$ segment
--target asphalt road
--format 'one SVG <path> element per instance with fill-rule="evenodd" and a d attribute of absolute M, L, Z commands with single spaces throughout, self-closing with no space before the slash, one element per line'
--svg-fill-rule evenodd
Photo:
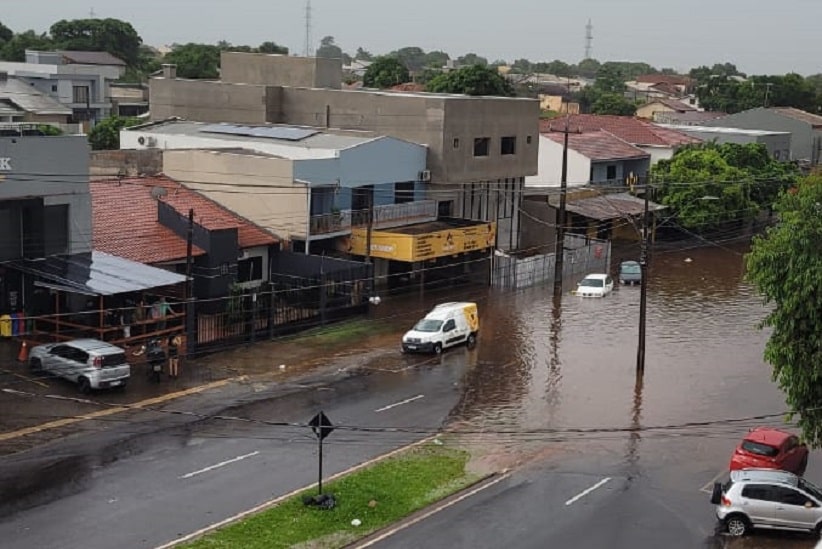
<path fill-rule="evenodd" d="M 10 516 L 0 523 L 0 535 L 4 549 L 81 549 L 121 547 L 154 547 L 244 511 L 280 495 L 311 484 L 317 481 L 317 442 L 306 428 L 285 427 L 233 421 L 207 420 L 154 437 L 152 445 L 131 458 L 123 459 L 94 470 L 80 492 Z M 268 421 L 305 423 L 321 409 L 335 424 L 377 428 L 388 426 L 402 430 L 376 433 L 337 429 L 326 440 L 324 451 L 325 477 L 426 436 L 418 431 L 438 429 L 459 397 L 458 383 L 465 367 L 467 350 L 459 349 L 442 356 L 442 363 L 417 366 L 401 371 L 373 371 L 364 375 L 345 377 L 309 392 L 297 392 L 273 400 L 256 402 L 231 413 Z M 404 359 L 411 366 L 416 359 Z"/>

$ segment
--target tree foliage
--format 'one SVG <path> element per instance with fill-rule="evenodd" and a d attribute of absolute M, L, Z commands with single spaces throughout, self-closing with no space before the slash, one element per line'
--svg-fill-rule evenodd
<path fill-rule="evenodd" d="M 628 99 L 621 94 L 615 93 L 601 93 L 596 97 L 591 106 L 590 112 L 594 114 L 607 115 L 634 116 L 636 112 L 636 103 Z"/>
<path fill-rule="evenodd" d="M 104 19 L 91 19 L 61 20 L 53 24 L 49 30 L 56 49 L 98 51 L 105 51 L 124 61 L 128 66 L 135 66 L 139 60 L 140 48 L 142 39 L 130 23 L 117 19 L 108 18 Z"/>
<path fill-rule="evenodd" d="M 354 58 L 355 60 L 370 61 L 374 59 L 373 54 L 367 50 L 361 47 L 358 47 L 355 54 Z"/>
<path fill-rule="evenodd" d="M 512 84 L 496 70 L 490 67 L 479 65 L 472 65 L 435 76 L 427 85 L 427 90 L 431 92 L 464 94 L 478 96 L 514 96 L 514 90 Z"/>
<path fill-rule="evenodd" d="M 274 54 L 289 55 L 289 48 L 284 46 L 279 45 L 275 42 L 271 41 L 266 41 L 261 43 L 257 49 L 257 52 L 261 53 L 270 54 Z"/>
<path fill-rule="evenodd" d="M 13 38 L 14 33 L 11 29 L 6 26 L 0 21 L 0 45 L 4 44 Z"/>
<path fill-rule="evenodd" d="M 457 64 L 461 66 L 465 66 L 478 65 L 485 66 L 489 64 L 487 58 L 479 56 L 475 53 L 468 53 L 464 55 L 457 58 Z"/>
<path fill-rule="evenodd" d="M 783 193 L 776 205 L 780 223 L 761 236 L 756 237 L 747 258 L 747 276 L 772 307 L 762 324 L 772 330 L 765 349 L 765 358 L 773 368 L 773 378 L 784 392 L 788 406 L 794 413 L 806 441 L 814 447 L 822 447 L 822 328 L 822 211 L 822 176 L 810 176 L 789 192 Z"/>
<path fill-rule="evenodd" d="M 4 43 L 0 43 L 0 59 L 7 61 L 20 62 L 25 62 L 25 50 L 29 49 L 40 50 L 47 50 L 52 49 L 53 44 L 50 38 L 47 34 L 38 34 L 31 30 L 24 31 L 26 32 L 16 34 L 10 39 Z"/>
<path fill-rule="evenodd" d="M 705 109 L 730 113 L 734 113 L 753 108 L 767 106 L 782 106 L 793 107 L 815 113 L 820 106 L 818 93 L 813 82 L 794 73 L 784 75 L 757 75 L 743 81 L 723 76 L 708 78 L 698 85 L 696 92 L 701 104 Z"/>
<path fill-rule="evenodd" d="M 382 56 L 375 59 L 366 70 L 363 79 L 363 85 L 368 87 L 385 89 L 411 80 L 409 71 L 403 63 L 398 58 L 391 56 Z"/>
<path fill-rule="evenodd" d="M 321 41 L 320 46 L 316 51 L 316 57 L 320 58 L 341 59 L 343 58 L 343 53 L 341 48 L 336 44 L 333 36 L 324 36 Z"/>
<path fill-rule="evenodd" d="M 93 150 L 110 150 L 119 149 L 120 145 L 120 130 L 141 123 L 141 119 L 134 117 L 122 117 L 114 116 L 103 120 L 95 125 L 88 134 L 88 140 Z"/>
<path fill-rule="evenodd" d="M 190 43 L 176 46 L 164 57 L 164 62 L 177 65 L 177 75 L 182 78 L 200 79 L 209 78 L 217 78 L 219 74 L 220 54 L 221 48 L 216 45 Z"/>

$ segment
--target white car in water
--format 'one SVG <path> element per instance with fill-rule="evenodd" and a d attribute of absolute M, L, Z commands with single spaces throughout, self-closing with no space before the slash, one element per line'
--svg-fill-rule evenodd
<path fill-rule="evenodd" d="M 611 276 L 606 274 L 588 274 L 583 280 L 578 283 L 577 288 L 574 294 L 583 297 L 604 297 L 613 291 L 614 286 L 614 282 Z"/>

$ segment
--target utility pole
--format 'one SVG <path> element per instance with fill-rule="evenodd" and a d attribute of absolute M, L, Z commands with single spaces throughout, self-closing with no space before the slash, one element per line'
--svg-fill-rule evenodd
<path fill-rule="evenodd" d="M 560 202 L 556 230 L 555 257 L 554 288 L 554 297 L 557 298 L 562 295 L 562 290 L 564 259 L 564 237 L 566 221 L 566 203 L 567 185 L 568 155 L 569 117 L 566 113 L 562 158 L 560 197 Z"/>
<path fill-rule="evenodd" d="M 367 226 L 366 235 L 366 262 L 369 271 L 368 278 L 367 290 L 369 302 L 371 302 L 374 295 L 374 269 L 371 255 L 374 212 L 374 201 L 373 190 L 372 188 L 368 194 Z"/>
<path fill-rule="evenodd" d="M 193 245 L 194 223 L 194 210 L 190 207 L 188 215 L 188 221 L 186 245 L 186 275 L 185 298 L 185 330 L 186 334 L 185 343 L 185 358 L 191 355 L 195 347 L 194 338 L 196 337 L 195 324 L 194 297 L 193 272 Z"/>
<path fill-rule="evenodd" d="M 646 316 L 648 274 L 649 220 L 649 195 L 651 191 L 650 185 L 646 182 L 644 193 L 644 211 L 641 253 L 640 257 L 641 277 L 639 323 L 637 361 L 637 376 L 641 376 L 644 374 L 645 362 Z"/>

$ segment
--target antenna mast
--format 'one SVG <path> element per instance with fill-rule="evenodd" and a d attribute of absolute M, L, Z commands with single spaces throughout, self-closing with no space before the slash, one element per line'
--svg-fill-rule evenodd
<path fill-rule="evenodd" d="M 306 0 L 305 9 L 305 33 L 304 56 L 309 57 L 313 56 L 312 41 L 312 13 L 311 2 L 310 0 Z"/>
<path fill-rule="evenodd" d="M 591 59 L 592 50 L 593 32 L 593 28 L 590 17 L 585 27 L 586 31 L 585 38 L 585 52 L 584 59 Z"/>

